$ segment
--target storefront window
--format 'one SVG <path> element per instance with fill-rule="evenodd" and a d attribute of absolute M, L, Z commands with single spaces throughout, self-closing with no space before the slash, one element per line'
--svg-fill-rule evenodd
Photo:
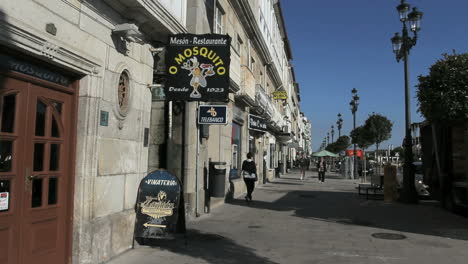
<path fill-rule="evenodd" d="M 274 169 L 275 167 L 275 144 L 270 144 L 270 152 L 269 167 L 270 169 Z"/>
<path fill-rule="evenodd" d="M 233 122 L 232 125 L 231 147 L 231 165 L 230 178 L 237 178 L 240 176 L 240 172 L 241 156 L 241 130 L 242 126 L 238 124 Z"/>
<path fill-rule="evenodd" d="M 256 155 L 255 154 L 257 153 L 255 141 L 255 137 L 251 136 L 249 138 L 249 152 L 253 154 L 253 159 L 255 160 Z"/>

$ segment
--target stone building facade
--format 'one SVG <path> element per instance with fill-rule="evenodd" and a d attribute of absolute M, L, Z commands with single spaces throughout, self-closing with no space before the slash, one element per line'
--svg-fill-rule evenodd
<path fill-rule="evenodd" d="M 0 2 L 0 192 L 9 194 L 9 208 L 0 210 L 0 234 L 8 242 L 2 244 L 0 260 L 9 263 L 101 263 L 131 248 L 135 214 L 134 209 L 138 184 L 147 173 L 155 169 L 167 169 L 182 180 L 185 199 L 186 215 L 188 219 L 207 213 L 205 181 L 212 160 L 225 162 L 225 197 L 212 197 L 210 207 L 216 206 L 245 193 L 240 167 L 248 151 L 255 154 L 260 185 L 275 177 L 292 165 L 306 134 L 299 108 L 300 96 L 291 62 L 292 56 L 279 0 L 212 0 L 19 0 Z M 213 33 L 228 34 L 232 37 L 228 113 L 228 125 L 200 126 L 196 124 L 197 102 L 159 102 L 156 91 L 165 84 L 164 52 L 168 35 L 178 33 Z M 268 125 L 265 131 L 249 129 L 249 114 L 262 119 Z M 284 100 L 273 100 L 274 91 L 286 91 L 288 98 Z"/>

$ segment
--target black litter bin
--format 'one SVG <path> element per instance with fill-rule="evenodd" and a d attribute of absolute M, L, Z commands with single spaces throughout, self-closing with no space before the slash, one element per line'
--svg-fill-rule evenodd
<path fill-rule="evenodd" d="M 209 168 L 210 166 L 209 175 L 209 182 L 208 186 L 210 194 L 213 197 L 224 197 L 225 195 L 225 186 L 226 172 L 226 168 L 222 168 L 226 165 L 226 162 L 209 162 Z"/>

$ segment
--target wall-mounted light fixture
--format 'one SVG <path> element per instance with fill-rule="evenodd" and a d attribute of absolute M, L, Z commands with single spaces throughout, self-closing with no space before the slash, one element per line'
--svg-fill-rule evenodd
<path fill-rule="evenodd" d="M 112 32 L 113 32 L 113 34 L 117 35 L 123 38 L 125 41 L 132 42 L 140 44 L 144 44 L 145 43 L 143 34 L 139 31 L 137 26 L 135 24 L 127 23 L 122 23 L 124 24 L 120 24 L 116 25 Z"/>

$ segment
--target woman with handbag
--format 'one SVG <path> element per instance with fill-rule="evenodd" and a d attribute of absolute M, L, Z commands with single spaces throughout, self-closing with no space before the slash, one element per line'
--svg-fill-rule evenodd
<path fill-rule="evenodd" d="M 255 185 L 255 181 L 257 181 L 257 171 L 255 162 L 252 159 L 253 156 L 251 152 L 247 153 L 247 159 L 243 161 L 242 166 L 242 173 L 247 190 L 247 195 L 245 196 L 245 200 L 248 201 L 252 201 L 252 193 L 254 190 Z"/>

